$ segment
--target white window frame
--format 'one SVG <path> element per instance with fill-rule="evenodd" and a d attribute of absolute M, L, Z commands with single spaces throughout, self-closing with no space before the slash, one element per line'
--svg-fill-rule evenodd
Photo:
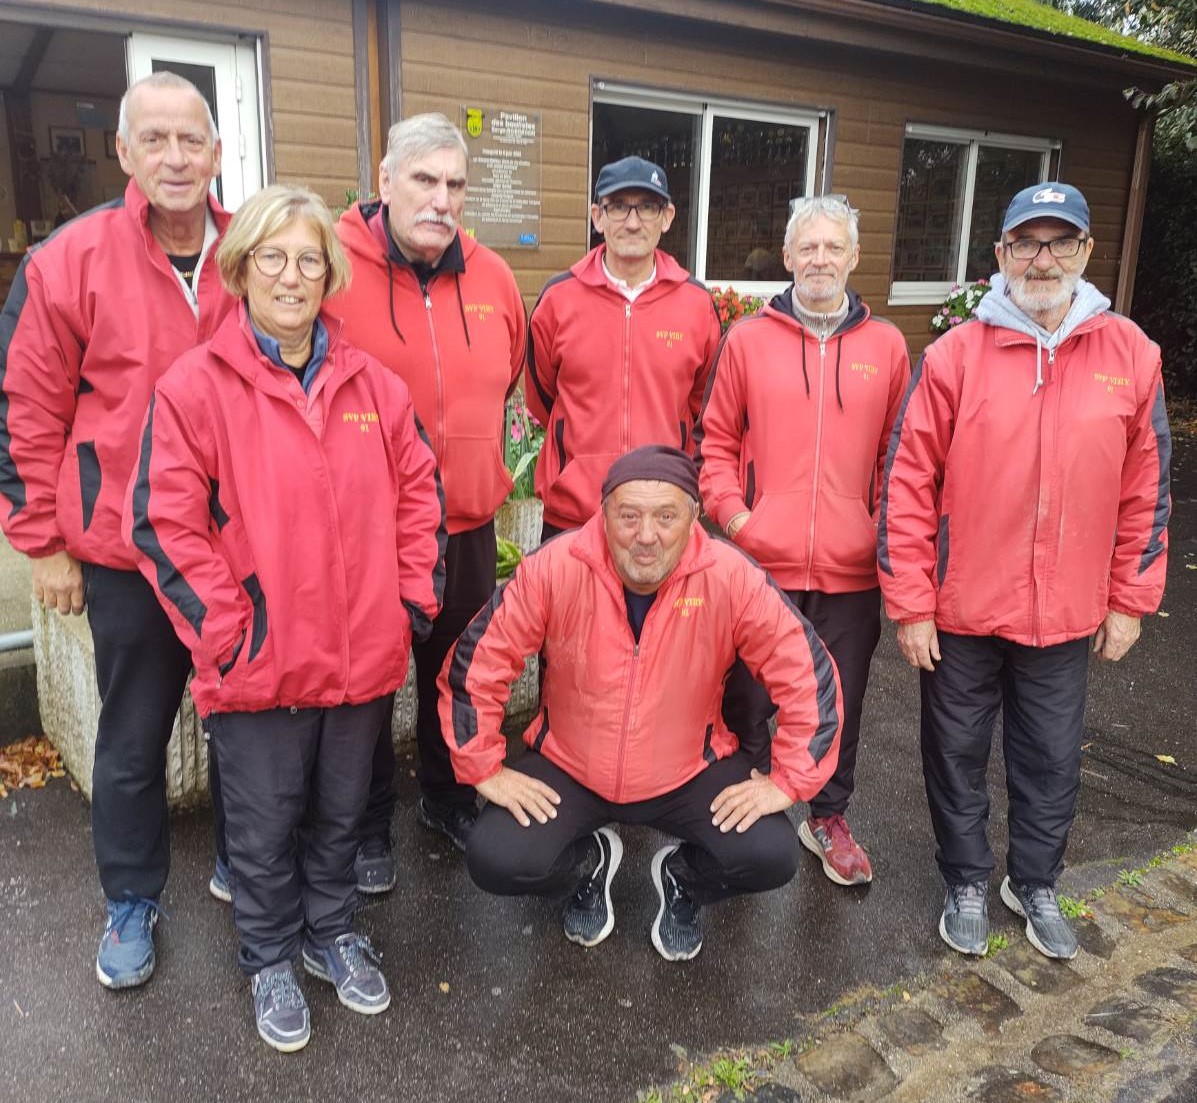
<path fill-rule="evenodd" d="M 828 115 L 826 110 L 814 108 L 791 108 L 775 105 L 648 89 L 597 79 L 593 84 L 592 103 L 665 111 L 692 115 L 700 118 L 699 137 L 700 172 L 694 201 L 697 213 L 692 276 L 707 285 L 711 285 L 706 273 L 710 188 L 710 153 L 715 115 L 777 125 L 804 127 L 808 130 L 807 156 L 805 169 L 806 195 L 813 195 L 818 165 L 818 155 L 822 126 Z M 731 287 L 739 293 L 768 297 L 790 286 L 788 281 L 721 280 L 716 283 L 721 287 Z M 594 139 L 592 110 L 590 129 L 589 154 L 593 157 Z M 776 246 L 780 253 L 783 242 L 777 241 Z"/>
<path fill-rule="evenodd" d="M 940 305 L 955 286 L 965 283 L 975 187 L 975 176 L 980 146 L 1014 149 L 1029 152 L 1039 152 L 1041 156 L 1040 179 L 1048 179 L 1052 156 L 1061 150 L 1061 141 L 994 132 L 910 123 L 905 128 L 903 147 L 908 139 L 954 142 L 966 146 L 965 180 L 955 280 L 943 281 L 891 281 L 888 306 Z M 900 212 L 895 208 L 895 248 L 897 221 Z M 895 200 L 900 203 L 900 187 Z"/>

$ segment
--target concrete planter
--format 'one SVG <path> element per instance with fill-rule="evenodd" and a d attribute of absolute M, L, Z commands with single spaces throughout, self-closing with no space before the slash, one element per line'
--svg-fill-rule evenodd
<path fill-rule="evenodd" d="M 61 752 L 65 767 L 89 800 L 100 703 L 95 674 L 93 643 L 86 616 L 66 617 L 45 611 L 35 600 L 31 604 L 39 707 L 43 731 Z M 184 697 L 167 751 L 167 794 L 171 807 L 185 807 L 207 802 L 207 744 L 189 692 Z M 539 543 L 540 502 L 528 500 L 505 504 L 496 520 L 496 531 L 528 552 Z M 407 681 L 396 697 L 393 733 L 396 749 L 407 749 L 414 740 L 416 705 L 413 664 L 409 669 Z M 537 661 L 533 656 L 514 685 L 507 712 L 511 720 L 527 719 L 537 707 Z"/>

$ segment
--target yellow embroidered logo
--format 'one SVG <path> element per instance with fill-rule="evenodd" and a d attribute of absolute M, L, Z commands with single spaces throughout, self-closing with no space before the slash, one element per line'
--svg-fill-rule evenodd
<path fill-rule="evenodd" d="M 467 316 L 473 316 L 482 321 L 488 320 L 496 311 L 495 305 L 487 303 L 464 303 L 464 311 Z"/>
<path fill-rule="evenodd" d="M 342 416 L 343 423 L 355 424 L 358 425 L 362 433 L 370 433 L 370 425 L 379 423 L 379 416 L 377 412 L 373 411 L 365 412 L 344 412 Z"/>
<path fill-rule="evenodd" d="M 673 604 L 673 608 L 679 612 L 682 617 L 689 617 L 703 607 L 704 601 L 703 597 L 681 597 L 676 599 Z"/>
<path fill-rule="evenodd" d="M 1093 379 L 1100 384 L 1105 385 L 1107 393 L 1114 394 L 1116 387 L 1122 387 L 1131 385 L 1132 379 L 1128 377 L 1109 375 L 1105 373 L 1093 372 Z"/>
<path fill-rule="evenodd" d="M 666 348 L 673 348 L 675 342 L 680 342 L 684 340 L 685 336 L 684 331 L 661 330 L 657 330 L 655 334 L 656 339 L 663 342 Z"/>
<path fill-rule="evenodd" d="M 851 362 L 850 371 L 863 375 L 866 380 L 878 375 L 879 369 L 875 365 L 857 362 Z"/>

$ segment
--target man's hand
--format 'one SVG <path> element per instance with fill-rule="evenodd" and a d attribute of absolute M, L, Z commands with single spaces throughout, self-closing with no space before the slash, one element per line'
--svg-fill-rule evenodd
<path fill-rule="evenodd" d="M 1094 638 L 1093 651 L 1101 660 L 1118 661 L 1125 655 L 1138 639 L 1141 631 L 1140 618 L 1130 616 L 1113 610 L 1109 610 L 1103 623 L 1097 630 Z"/>
<path fill-rule="evenodd" d="M 506 808 L 522 827 L 531 826 L 529 814 L 542 824 L 557 816 L 555 805 L 560 803 L 560 796 L 548 785 L 519 771 L 503 766 L 498 773 L 476 785 L 476 790 L 488 801 Z"/>
<path fill-rule="evenodd" d="M 72 614 L 79 615 L 84 611 L 83 579 L 80 563 L 65 550 L 32 560 L 32 590 L 36 599 L 47 609 L 56 609 L 62 615 Z"/>
<path fill-rule="evenodd" d="M 734 540 L 737 534 L 747 522 L 751 516 L 751 511 L 742 511 L 732 517 L 729 521 L 725 530 L 729 538 Z"/>
<path fill-rule="evenodd" d="M 749 780 L 729 786 L 717 795 L 709 810 L 714 814 L 712 823 L 725 834 L 734 828 L 738 833 L 746 832 L 761 816 L 783 811 L 793 805 L 794 801 L 772 782 L 770 778 L 753 767 Z"/>
<path fill-rule="evenodd" d="M 912 666 L 930 671 L 935 670 L 934 663 L 941 660 L 936 627 L 933 619 L 898 625 L 897 641 L 902 654 Z"/>

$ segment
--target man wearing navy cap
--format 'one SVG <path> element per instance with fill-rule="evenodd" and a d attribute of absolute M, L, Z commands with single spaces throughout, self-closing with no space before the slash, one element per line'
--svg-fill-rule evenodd
<path fill-rule="evenodd" d="M 532 894 L 567 899 L 563 923 L 567 938 L 589 948 L 604 940 L 615 926 L 611 887 L 624 847 L 610 823 L 653 826 L 679 838 L 656 853 L 650 869 L 658 907 L 650 929 L 652 944 L 667 961 L 693 958 L 702 945 L 701 906 L 735 895 L 781 887 L 795 875 L 798 842 L 784 809 L 819 792 L 836 767 L 843 710 L 835 664 L 809 623 L 748 557 L 726 542 L 712 540 L 697 523 L 698 474 L 692 460 L 676 448 L 646 445 L 616 460 L 601 483 L 602 504 L 582 528 L 551 541 L 525 560 L 463 633 L 440 675 L 442 728 L 458 778 L 488 799 L 465 853 L 470 876 L 485 891 L 503 895 Z M 754 769 L 721 718 L 722 680 L 738 655 L 780 706 L 768 777 Z M 505 765 L 506 742 L 500 728 L 511 685 L 529 655 L 539 651 L 548 659 L 538 713 L 523 735 L 529 748 L 512 768 Z"/>
<path fill-rule="evenodd" d="M 544 537 L 584 524 L 598 506 L 600 484 L 611 461 L 629 449 L 653 442 L 691 449 L 691 433 L 721 332 L 710 293 L 658 245 L 676 215 L 664 168 L 633 155 L 604 166 L 598 175 L 590 219 L 605 241 L 567 271 L 550 278 L 532 312 L 524 390 L 529 409 L 548 431 L 535 473 L 536 495 L 544 502 Z"/>
<path fill-rule="evenodd" d="M 923 764 L 939 865 L 948 887 L 939 929 L 946 943 L 964 954 L 986 953 L 988 880 L 996 864 L 985 834 L 989 807 L 986 771 L 993 725 L 1001 708 L 1009 806 L 1009 846 L 1001 899 L 1025 921 L 1029 941 L 1049 958 L 1072 958 L 1078 941 L 1058 907 L 1056 892 L 1079 787 L 1088 654 L 1120 661 L 1140 635 L 1140 618 L 1158 609 L 1165 581 L 1171 445 L 1161 378 L 1160 350 L 1133 322 L 1110 311 L 1110 300 L 1082 277 L 1093 248 L 1088 203 L 1074 186 L 1048 181 L 1019 191 L 1008 207 L 995 251 L 999 271 L 973 320 L 948 332 L 929 347 L 912 380 L 889 446 L 877 539 L 882 591 L 905 658 L 921 671 Z"/>

